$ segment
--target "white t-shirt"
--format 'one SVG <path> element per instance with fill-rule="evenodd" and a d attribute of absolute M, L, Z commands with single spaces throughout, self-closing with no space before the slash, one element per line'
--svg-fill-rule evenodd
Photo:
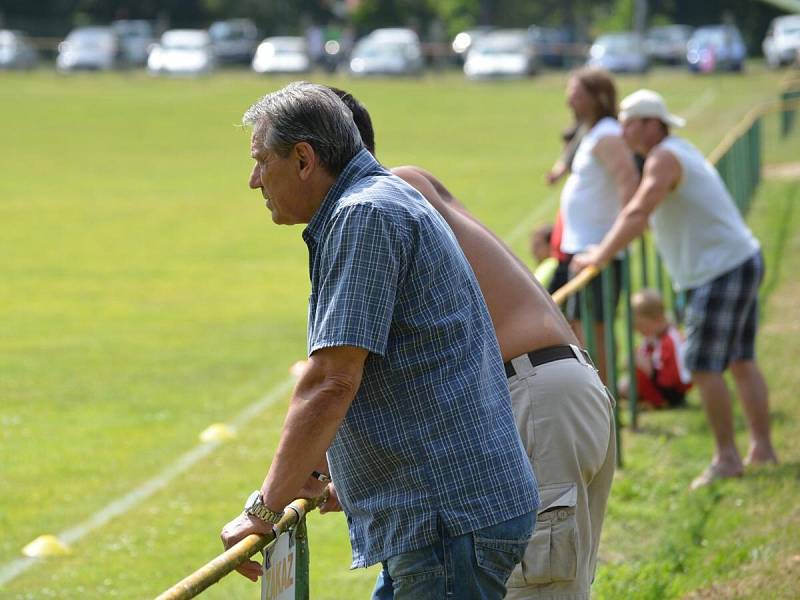
<path fill-rule="evenodd" d="M 561 247 L 562 252 L 573 254 L 586 250 L 588 246 L 598 244 L 610 229 L 622 207 L 620 194 L 612 175 L 593 153 L 596 144 L 604 137 L 622 135 L 622 127 L 615 118 L 605 117 L 596 123 L 585 135 L 579 145 L 572 164 L 572 171 L 565 184 L 561 196 L 561 208 L 564 220 L 564 226 Z"/>
<path fill-rule="evenodd" d="M 741 264 L 759 250 L 760 244 L 748 228 L 718 172 L 692 144 L 680 138 L 668 136 L 655 148 L 669 151 L 680 162 L 682 173 L 678 185 L 656 208 L 649 218 L 657 246 L 672 278 L 676 290 L 692 289 L 709 282 Z"/>

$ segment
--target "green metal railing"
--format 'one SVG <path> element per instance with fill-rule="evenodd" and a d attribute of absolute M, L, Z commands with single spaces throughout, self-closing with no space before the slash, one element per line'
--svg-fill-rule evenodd
<path fill-rule="evenodd" d="M 552 295 L 557 304 L 563 304 L 570 295 L 581 291 L 581 320 L 587 349 L 596 362 L 598 356 L 591 307 L 599 300 L 603 305 L 607 386 L 616 398 L 622 373 L 628 374 L 628 424 L 634 432 L 638 427 L 638 394 L 636 379 L 634 336 L 631 297 L 636 290 L 651 286 L 658 289 L 677 322 L 681 323 L 686 302 L 685 294 L 676 292 L 650 235 L 646 233 L 625 251 L 621 273 L 621 297 L 624 307 L 619 320 L 612 296 L 614 271 L 610 266 L 598 271 L 592 267 L 585 269 L 574 279 Z M 707 157 L 716 167 L 742 214 L 747 215 L 761 178 L 762 158 L 763 117 L 772 112 L 780 112 L 781 118 L 780 136 L 785 137 L 792 131 L 796 111 L 800 106 L 800 80 L 784 87 L 779 103 L 758 106 L 751 110 Z M 617 464 L 622 467 L 620 413 L 617 407 Z M 601 278 L 602 298 L 594 298 L 592 288 L 588 283 L 599 274 Z M 618 344 L 621 338 L 625 349 L 621 357 Z"/>

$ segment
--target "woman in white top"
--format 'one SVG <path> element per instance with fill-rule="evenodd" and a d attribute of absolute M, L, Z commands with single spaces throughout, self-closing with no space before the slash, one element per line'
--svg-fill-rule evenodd
<path fill-rule="evenodd" d="M 572 164 L 572 171 L 562 191 L 561 208 L 564 224 L 561 251 L 570 255 L 578 254 L 601 242 L 613 224 L 622 207 L 633 194 L 640 180 L 632 153 L 623 140 L 621 126 L 617 120 L 617 97 L 615 85 L 608 72 L 597 69 L 580 69 L 571 75 L 567 88 L 567 104 L 573 111 L 576 121 L 584 125 L 586 132 L 578 148 Z M 594 318 L 598 365 L 602 379 L 606 381 L 601 281 L 598 276 L 591 285 L 594 292 Z M 574 295 L 567 301 L 566 314 L 578 336 L 582 336 L 579 319 L 580 295 Z M 621 273 L 620 266 L 618 262 L 613 266 L 615 274 L 614 307 L 618 299 Z"/>

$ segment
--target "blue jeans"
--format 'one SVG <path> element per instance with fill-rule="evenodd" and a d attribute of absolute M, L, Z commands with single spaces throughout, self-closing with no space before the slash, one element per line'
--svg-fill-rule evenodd
<path fill-rule="evenodd" d="M 506 592 L 505 584 L 513 569 L 521 560 L 535 525 L 536 513 L 532 512 L 492 526 L 454 537 L 447 536 L 445 532 L 440 531 L 440 539 L 432 545 L 395 556 L 383 562 L 383 569 L 379 575 L 372 596 L 372 600 L 477 600 L 502 599 Z"/>

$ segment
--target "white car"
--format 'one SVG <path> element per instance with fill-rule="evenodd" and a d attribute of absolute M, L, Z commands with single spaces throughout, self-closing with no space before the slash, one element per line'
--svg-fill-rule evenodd
<path fill-rule="evenodd" d="M 493 30 L 477 40 L 467 54 L 463 69 L 466 76 L 471 79 L 502 77 L 518 78 L 534 74 L 538 69 L 538 61 L 533 40 L 528 31 L 524 29 Z"/>
<path fill-rule="evenodd" d="M 25 34 L 21 31 L 9 30 L 0 30 L 0 69 L 31 69 L 35 67 L 38 59 L 38 54 L 35 48 L 30 42 Z"/>
<path fill-rule="evenodd" d="M 57 69 L 62 72 L 84 69 L 99 70 L 110 70 L 116 66 L 119 53 L 118 37 L 110 27 L 81 27 L 70 32 L 66 39 L 58 45 L 58 55 L 56 61 Z"/>
<path fill-rule="evenodd" d="M 196 75 L 211 72 L 215 67 L 215 58 L 211 48 L 211 43 L 208 33 L 204 30 L 182 29 L 177 29 L 164 32 L 159 43 L 151 49 L 147 62 L 147 70 L 152 74 L 179 74 Z"/>
<path fill-rule="evenodd" d="M 800 49 L 800 15 L 789 15 L 776 18 L 771 23 L 762 45 L 763 52 L 768 65 L 774 68 L 793 63 L 797 60 L 797 56 Z"/>
<path fill-rule="evenodd" d="M 420 42 L 417 35 L 413 30 L 401 28 L 388 28 L 376 30 L 360 40 L 355 46 L 351 55 L 349 66 L 350 75 L 358 76 L 381 75 L 416 75 L 421 73 L 423 68 L 423 60 Z"/>
<path fill-rule="evenodd" d="M 311 67 L 310 60 L 305 39 L 301 37 L 292 37 L 285 36 L 266 38 L 258 47 L 252 61 L 252 69 L 258 73 L 299 73 L 308 71 Z"/>
<path fill-rule="evenodd" d="M 589 52 L 588 66 L 605 69 L 614 73 L 644 73 L 649 69 L 650 63 L 645 48 L 644 40 L 640 34 L 632 32 L 620 32 L 601 35 L 592 45 Z"/>

